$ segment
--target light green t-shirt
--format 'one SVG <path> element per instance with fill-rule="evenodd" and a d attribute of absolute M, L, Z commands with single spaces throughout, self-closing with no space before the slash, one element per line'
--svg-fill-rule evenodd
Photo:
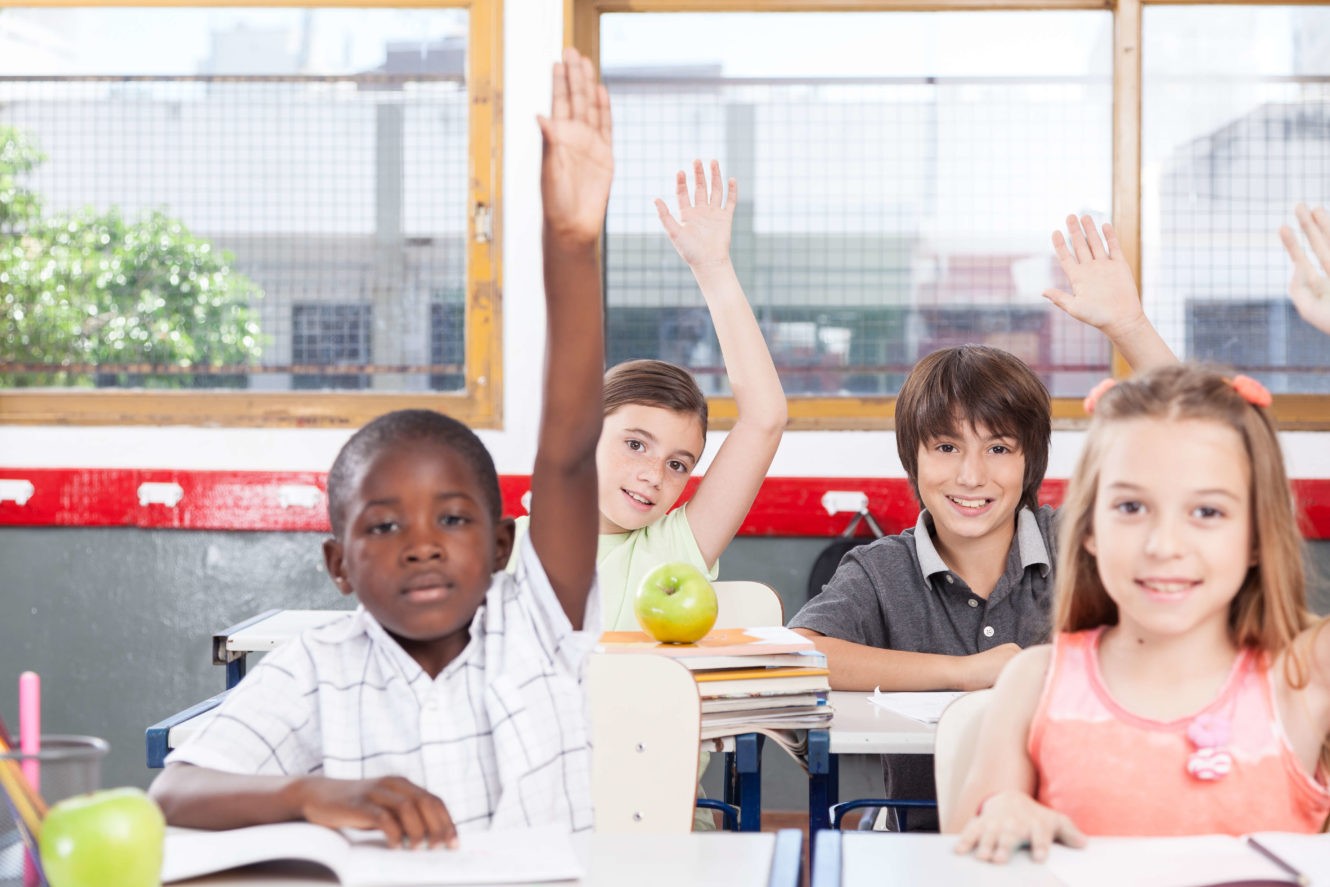
<path fill-rule="evenodd" d="M 638 586 L 648 572 L 661 564 L 680 561 L 694 564 L 714 581 L 718 574 L 718 562 L 709 567 L 705 564 L 687 519 L 685 505 L 670 512 L 657 522 L 628 533 L 599 535 L 597 556 L 597 570 L 600 587 L 604 630 L 640 630 L 633 609 L 632 599 Z M 523 516 L 516 519 L 518 540 L 528 531 L 529 517 Z M 512 571 L 516 565 L 511 559 L 507 568 Z"/>

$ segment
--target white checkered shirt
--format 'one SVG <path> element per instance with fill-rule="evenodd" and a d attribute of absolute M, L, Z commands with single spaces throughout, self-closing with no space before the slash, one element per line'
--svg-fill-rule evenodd
<path fill-rule="evenodd" d="M 442 798 L 460 831 L 560 823 L 575 831 L 591 828 L 589 720 L 584 689 L 585 663 L 598 631 L 575 632 L 557 600 L 533 547 L 520 543 L 520 563 L 515 575 L 499 571 L 472 623 L 470 644 L 433 680 L 361 607 L 351 617 L 308 631 L 265 656 L 229 694 L 210 723 L 167 758 L 166 764 L 182 762 L 224 771 L 251 774 L 315 774 L 348 779 L 401 775 Z M 592 588 L 584 624 L 599 628 L 598 588 Z"/>

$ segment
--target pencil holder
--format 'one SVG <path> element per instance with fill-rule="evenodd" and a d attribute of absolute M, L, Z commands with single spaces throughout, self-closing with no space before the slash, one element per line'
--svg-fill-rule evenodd
<path fill-rule="evenodd" d="M 41 738 L 41 751 L 29 756 L 15 751 L 0 755 L 0 762 L 11 760 L 21 764 L 35 761 L 39 767 L 40 793 L 49 805 L 71 796 L 100 789 L 102 760 L 109 751 L 109 743 L 98 737 L 74 735 L 46 735 Z M 9 804 L 0 803 L 0 887 L 17 887 L 23 883 L 23 846 Z"/>

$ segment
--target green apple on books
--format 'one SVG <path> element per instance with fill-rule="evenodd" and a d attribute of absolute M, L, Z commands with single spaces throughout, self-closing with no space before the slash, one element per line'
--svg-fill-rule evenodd
<path fill-rule="evenodd" d="M 39 842 L 42 869 L 50 887 L 156 887 L 160 883 L 166 827 L 163 815 L 156 803 L 141 789 L 124 787 L 77 795 L 58 802 L 51 807 L 42 823 Z"/>
<path fill-rule="evenodd" d="M 714 626 L 718 611 L 718 600 L 714 589 L 705 575 L 689 563 L 675 562 L 658 566 L 644 577 L 634 597 L 634 610 L 639 623 L 656 640 L 665 643 L 691 643 L 704 637 Z"/>

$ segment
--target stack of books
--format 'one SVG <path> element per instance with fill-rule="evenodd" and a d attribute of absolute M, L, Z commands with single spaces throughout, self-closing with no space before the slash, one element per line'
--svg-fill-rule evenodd
<path fill-rule="evenodd" d="M 753 732 L 765 733 L 795 751 L 803 742 L 803 730 L 826 727 L 834 714 L 827 701 L 830 690 L 825 655 L 817 651 L 810 640 L 786 628 L 775 626 L 715 630 L 693 644 L 659 643 L 643 632 L 613 631 L 603 633 L 596 651 L 610 654 L 650 653 L 671 657 L 689 669 L 697 682 L 701 708 L 701 739 L 711 739 Z"/>

